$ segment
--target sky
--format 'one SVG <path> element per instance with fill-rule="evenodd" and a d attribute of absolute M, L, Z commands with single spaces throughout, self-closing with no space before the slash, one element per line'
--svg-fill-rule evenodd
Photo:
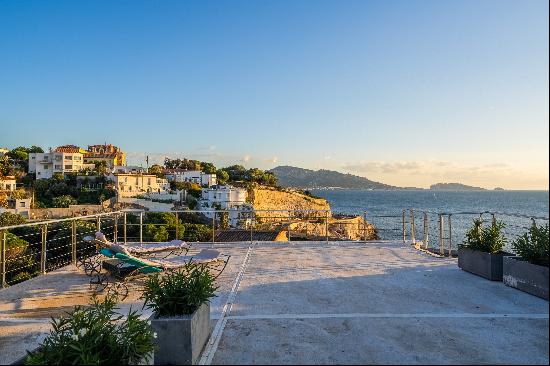
<path fill-rule="evenodd" d="M 148 154 L 151 164 L 167 158 L 184 157 L 213 162 L 218 166 L 241 165 L 266 169 L 281 165 L 337 170 L 394 185 L 424 187 L 437 182 L 457 182 L 490 188 L 523 189 L 548 189 L 549 137 L 549 11 L 547 0 L 399 0 L 185 1 L 28 1 L 0 0 L 0 147 L 79 145 L 114 143 L 128 153 L 128 163 L 141 165 Z"/>

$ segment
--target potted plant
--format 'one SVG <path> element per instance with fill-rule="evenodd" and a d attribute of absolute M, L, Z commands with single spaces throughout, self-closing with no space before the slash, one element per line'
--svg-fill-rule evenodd
<path fill-rule="evenodd" d="M 52 319 L 52 329 L 41 345 L 35 350 L 28 353 L 24 363 L 30 365 L 93 364 L 104 365 L 117 364 L 152 364 L 152 355 L 154 351 L 154 333 L 146 320 L 140 319 L 138 313 L 131 310 L 126 317 L 116 313 L 116 296 L 112 295 L 106 297 L 102 303 L 95 295 L 92 299 L 92 305 L 86 307 L 78 306 L 64 318 Z"/>
<path fill-rule="evenodd" d="M 547 223 L 544 227 L 538 227 L 534 221 L 533 224 L 529 230 L 515 240 L 512 244 L 513 249 L 518 256 L 505 256 L 503 262 L 503 282 L 507 285 L 548 300 L 549 298 L 549 228 Z"/>
<path fill-rule="evenodd" d="M 461 269 L 494 281 L 502 281 L 502 275 L 503 257 L 506 253 L 502 251 L 506 242 L 506 238 L 502 235 L 501 231 L 504 227 L 504 223 L 493 220 L 489 227 L 483 227 L 483 219 L 475 219 L 473 225 L 466 234 L 466 238 L 463 244 L 459 246 L 458 257 L 458 265 Z"/>
<path fill-rule="evenodd" d="M 210 309 L 209 302 L 218 288 L 215 284 L 215 277 L 210 273 L 206 264 L 200 264 L 189 261 L 181 269 L 153 275 L 146 280 L 143 293 L 144 306 L 154 311 L 150 318 L 152 328 L 156 333 L 157 352 L 155 352 L 155 364 L 197 364 L 201 353 L 210 335 Z"/>

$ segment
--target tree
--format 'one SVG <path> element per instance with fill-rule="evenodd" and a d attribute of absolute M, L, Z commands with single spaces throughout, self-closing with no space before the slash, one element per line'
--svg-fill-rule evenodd
<path fill-rule="evenodd" d="M 107 170 L 107 162 L 105 161 L 94 161 L 95 169 L 98 173 L 103 174 L 105 174 Z"/>
<path fill-rule="evenodd" d="M 246 178 L 246 169 L 241 165 L 232 165 L 234 166 L 230 166 L 223 169 L 224 170 L 228 173 L 229 177 L 228 181 L 238 181 L 245 180 Z"/>
<path fill-rule="evenodd" d="M 216 168 L 214 165 L 214 164 L 206 162 L 201 162 L 201 170 L 203 173 L 210 174 L 215 174 L 216 172 Z"/>
<path fill-rule="evenodd" d="M 226 171 L 222 169 L 218 169 L 216 172 L 217 178 L 216 176 L 218 184 L 222 185 L 226 183 L 229 179 L 229 173 Z"/>
<path fill-rule="evenodd" d="M 11 159 L 15 160 L 24 161 L 28 161 L 28 157 L 29 157 L 28 153 L 28 149 L 22 146 L 20 146 L 8 152 L 7 154 Z"/>
<path fill-rule="evenodd" d="M 30 153 L 44 153 L 44 150 L 40 147 L 34 145 L 32 146 L 28 149 L 29 154 Z"/>
<path fill-rule="evenodd" d="M 153 164 L 149 169 L 148 173 L 156 175 L 159 178 L 164 178 L 163 167 L 157 164 Z"/>
<path fill-rule="evenodd" d="M 79 202 L 73 197 L 69 195 L 61 195 L 63 196 L 58 196 L 53 198 L 53 203 L 54 207 L 61 208 L 66 208 L 70 206 L 71 205 L 75 205 Z"/>

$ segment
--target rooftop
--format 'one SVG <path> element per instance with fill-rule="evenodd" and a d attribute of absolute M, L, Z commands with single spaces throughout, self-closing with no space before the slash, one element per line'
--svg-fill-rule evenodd
<path fill-rule="evenodd" d="M 549 322 L 547 301 L 508 287 L 500 282 L 492 282 L 460 270 L 455 259 L 435 257 L 403 243 L 381 241 L 364 243 L 352 242 L 330 242 L 250 243 L 212 244 L 232 257 L 227 268 L 219 279 L 220 288 L 211 305 L 212 321 L 212 336 L 203 353 L 202 362 L 206 364 L 315 364 L 412 363 L 416 364 L 465 363 L 522 363 L 545 364 L 549 362 L 548 341 Z M 0 363 L 13 362 L 39 343 L 49 328 L 48 317 L 60 314 L 78 304 L 86 304 L 90 293 L 86 276 L 74 267 L 69 266 L 0 291 Z M 141 308 L 135 292 L 122 304 L 126 307 Z M 200 244 L 195 249 L 213 246 L 208 244 Z"/>

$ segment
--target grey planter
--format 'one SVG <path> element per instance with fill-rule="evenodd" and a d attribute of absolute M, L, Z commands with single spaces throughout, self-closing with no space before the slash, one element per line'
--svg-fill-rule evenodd
<path fill-rule="evenodd" d="M 157 335 L 156 342 L 158 347 L 155 351 L 154 356 L 154 365 L 179 364 L 197 364 L 201 353 L 210 335 L 210 308 L 209 304 L 204 304 L 192 314 L 178 317 L 163 317 L 157 318 L 154 313 L 150 318 L 152 328 Z"/>
<path fill-rule="evenodd" d="M 473 250 L 465 248 L 460 248 L 458 252 L 458 266 L 463 270 L 493 281 L 502 281 L 503 273 L 503 256 L 507 253 L 495 253 L 495 254 Z"/>
<path fill-rule="evenodd" d="M 523 260 L 519 257 L 506 256 L 503 260 L 503 281 L 505 285 L 510 286 L 544 299 L 549 300 L 549 268 L 547 267 L 536 265 Z"/>

